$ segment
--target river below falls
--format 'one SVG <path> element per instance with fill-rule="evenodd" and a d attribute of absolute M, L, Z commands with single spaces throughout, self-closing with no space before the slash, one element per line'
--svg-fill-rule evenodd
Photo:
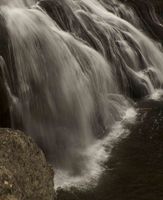
<path fill-rule="evenodd" d="M 163 101 L 146 100 L 141 102 L 137 104 L 138 110 L 138 114 L 137 119 L 134 125 L 127 127 L 130 131 L 130 133 L 127 138 L 124 139 L 117 143 L 113 149 L 111 156 L 105 165 L 106 170 L 101 177 L 99 181 L 98 186 L 87 191 L 81 191 L 77 189 L 73 188 L 69 191 L 63 190 L 58 190 L 57 195 L 57 200 L 163 200 Z"/>

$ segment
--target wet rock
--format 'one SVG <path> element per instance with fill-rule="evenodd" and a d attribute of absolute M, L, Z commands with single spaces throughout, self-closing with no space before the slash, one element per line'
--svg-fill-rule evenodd
<path fill-rule="evenodd" d="M 0 199 L 3 200 L 54 200 L 54 193 L 53 176 L 54 176 L 52 168 L 47 164 L 44 156 L 42 152 L 33 141 L 30 137 L 28 137 L 19 131 L 15 131 L 10 129 L 0 129 Z"/>
<path fill-rule="evenodd" d="M 123 3 L 129 5 L 135 12 L 139 17 L 144 28 L 145 28 L 149 35 L 151 37 L 154 39 L 163 43 L 163 30 L 162 26 L 163 20 L 163 16 L 162 12 L 163 6 L 163 1 L 161 0 L 121 0 Z"/>
<path fill-rule="evenodd" d="M 9 105 L 7 96 L 4 84 L 4 80 L 2 78 L 0 73 L 0 127 L 10 127 L 11 122 L 10 121 L 10 116 Z"/>
<path fill-rule="evenodd" d="M 7 66 L 11 65 L 10 60 L 10 56 L 11 58 L 9 51 L 9 47 L 11 46 L 9 43 L 9 39 L 6 26 L 5 20 L 3 17 L 1 11 L 0 13 L 0 127 L 10 127 L 11 122 L 10 121 L 10 117 L 9 104 L 6 91 L 5 84 L 4 85 L 3 69 L 1 68 L 5 67 L 5 71 L 6 69 L 7 71 Z M 4 65 L 5 62 L 5 66 Z"/>

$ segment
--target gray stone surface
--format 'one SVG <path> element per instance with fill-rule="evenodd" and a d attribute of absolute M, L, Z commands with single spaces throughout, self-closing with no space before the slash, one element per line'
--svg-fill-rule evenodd
<path fill-rule="evenodd" d="M 0 129 L 0 200 L 54 200 L 54 189 L 53 180 L 54 174 L 52 169 L 46 162 L 44 155 L 31 138 L 23 134 L 22 132 L 9 129 Z"/>

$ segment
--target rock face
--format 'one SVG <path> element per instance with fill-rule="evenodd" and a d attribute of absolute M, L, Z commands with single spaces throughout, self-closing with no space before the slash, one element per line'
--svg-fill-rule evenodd
<path fill-rule="evenodd" d="M 32 140 L 32 139 L 23 134 L 22 132 L 9 129 L 0 129 L 0 200 L 54 200 L 54 195 L 53 176 L 54 176 L 52 168 L 47 164 L 44 156 L 42 152 Z"/>

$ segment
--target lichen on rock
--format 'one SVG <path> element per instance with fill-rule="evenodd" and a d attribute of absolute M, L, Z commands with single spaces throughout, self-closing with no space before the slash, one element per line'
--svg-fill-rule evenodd
<path fill-rule="evenodd" d="M 54 174 L 52 169 L 46 162 L 45 156 L 41 150 L 37 146 L 30 137 L 27 136 L 20 131 L 16 131 L 9 129 L 0 129 L 0 200 L 54 200 L 54 189 L 53 180 Z"/>

